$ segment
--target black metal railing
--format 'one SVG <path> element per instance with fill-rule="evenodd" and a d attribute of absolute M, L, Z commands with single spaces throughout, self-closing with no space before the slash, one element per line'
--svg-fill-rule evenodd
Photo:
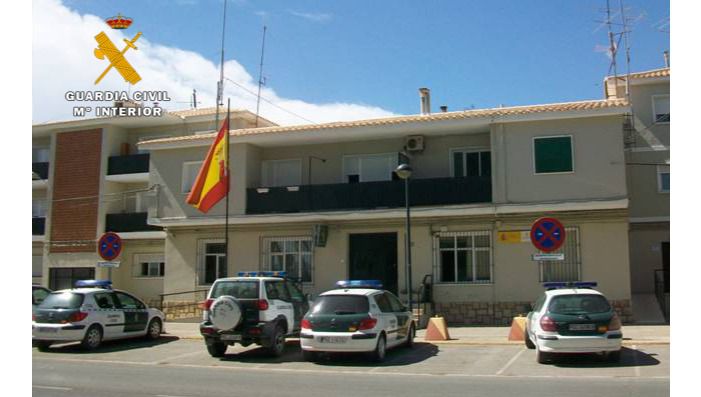
<path fill-rule="evenodd" d="M 149 161 L 150 157 L 149 153 L 142 153 L 144 154 L 125 155 L 108 157 L 108 175 L 132 174 L 137 173 L 145 173 L 149 171 Z"/>
<path fill-rule="evenodd" d="M 404 207 L 404 180 L 389 181 L 314 185 L 291 187 L 247 188 L 247 214 L 260 214 L 349 210 Z M 412 207 L 420 206 L 449 205 L 488 202 L 492 200 L 491 177 L 460 177 L 450 178 L 413 179 L 410 182 L 410 203 Z"/>
<path fill-rule="evenodd" d="M 44 235 L 45 233 L 45 224 L 46 218 L 44 217 L 33 217 L 32 220 L 32 235 Z"/>
<path fill-rule="evenodd" d="M 106 220 L 105 231 L 118 232 L 157 231 L 163 230 L 161 227 L 153 226 L 147 224 L 147 212 L 139 212 L 137 213 L 126 213 L 106 214 Z"/>
<path fill-rule="evenodd" d="M 33 174 L 35 174 L 40 180 L 44 180 L 48 179 L 49 166 L 49 162 L 33 162 L 32 164 L 32 168 Z"/>
<path fill-rule="evenodd" d="M 666 322 L 670 322 L 669 304 L 670 282 L 670 272 L 667 270 L 659 269 L 654 271 L 654 278 L 655 294 L 666 321 Z"/>
<path fill-rule="evenodd" d="M 418 321 L 418 325 L 420 328 L 424 328 L 432 314 L 435 310 L 433 298 L 433 292 L 434 288 L 433 281 L 433 275 L 427 273 L 423 278 L 416 295 L 416 303 L 420 313 Z"/>

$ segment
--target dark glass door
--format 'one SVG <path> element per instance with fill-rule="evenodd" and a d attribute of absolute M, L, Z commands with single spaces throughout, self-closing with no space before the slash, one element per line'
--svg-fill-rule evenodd
<path fill-rule="evenodd" d="M 349 279 L 376 280 L 380 280 L 385 289 L 397 294 L 397 233 L 375 233 L 373 234 L 351 234 L 349 237 Z"/>

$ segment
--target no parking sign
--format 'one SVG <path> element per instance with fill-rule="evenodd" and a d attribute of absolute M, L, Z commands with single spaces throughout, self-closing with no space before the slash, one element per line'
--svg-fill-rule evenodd
<path fill-rule="evenodd" d="M 98 253 L 103 260 L 107 261 L 111 261 L 119 256 L 121 252 L 122 248 L 122 242 L 120 236 L 113 232 L 105 232 L 100 238 L 98 242 Z"/>
<path fill-rule="evenodd" d="M 564 244 L 565 238 L 565 227 L 555 218 L 544 217 L 537 220 L 533 223 L 530 233 L 531 241 L 536 248 L 543 252 L 551 252 L 556 250 Z"/>

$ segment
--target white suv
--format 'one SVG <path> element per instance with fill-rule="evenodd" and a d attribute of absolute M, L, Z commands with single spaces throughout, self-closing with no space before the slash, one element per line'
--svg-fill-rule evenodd
<path fill-rule="evenodd" d="M 302 318 L 308 309 L 308 299 L 292 280 L 287 279 L 284 272 L 240 272 L 238 277 L 220 278 L 213 283 L 203 304 L 203 321 L 200 325 L 200 331 L 205 341 L 207 349 L 212 357 L 223 357 L 228 346 L 238 343 L 245 347 L 254 344 L 263 345 L 275 357 L 283 354 L 286 337 L 298 335 Z"/>

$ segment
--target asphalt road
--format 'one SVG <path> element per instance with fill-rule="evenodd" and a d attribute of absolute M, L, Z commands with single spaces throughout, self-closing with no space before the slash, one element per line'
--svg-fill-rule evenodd
<path fill-rule="evenodd" d="M 326 357 L 316 363 L 303 362 L 298 346 L 291 342 L 282 358 L 268 358 L 259 348 L 230 348 L 225 359 L 210 358 L 201 341 L 165 338 L 158 342 L 133 341 L 108 343 L 96 352 L 84 352 L 72 345 L 59 346 L 44 354 L 33 349 L 33 396 L 136 396 L 163 397 L 235 396 L 421 396 L 425 395 L 448 396 L 503 396 L 507 395 L 530 396 L 669 396 L 669 345 L 650 345 L 624 350 L 621 362 L 616 364 L 606 363 L 594 356 L 577 356 L 565 357 L 548 366 L 535 363 L 535 353 L 520 346 L 437 346 L 419 342 L 414 349 L 399 349 L 389 352 L 386 361 L 379 365 L 367 362 L 362 356 L 348 355 Z"/>

